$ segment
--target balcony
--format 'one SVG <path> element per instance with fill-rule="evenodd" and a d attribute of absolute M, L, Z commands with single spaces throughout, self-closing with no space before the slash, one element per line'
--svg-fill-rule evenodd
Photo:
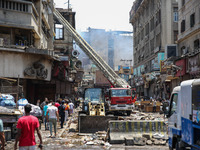
<path fill-rule="evenodd" d="M 30 29 L 35 30 L 36 34 L 37 33 L 39 32 L 38 23 L 38 13 L 36 9 L 32 3 L 27 1 L 6 1 L 0 0 L 0 26 L 8 27 L 12 27 L 26 29 Z M 39 34 L 38 35 L 39 37 Z"/>

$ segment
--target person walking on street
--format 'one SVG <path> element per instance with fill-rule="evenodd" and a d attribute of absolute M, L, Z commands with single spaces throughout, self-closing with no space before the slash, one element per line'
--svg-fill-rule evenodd
<path fill-rule="evenodd" d="M 61 119 L 61 128 L 63 128 L 64 121 L 65 117 L 65 104 L 64 106 L 65 101 L 63 100 L 61 103 L 60 107 L 59 105 L 59 112 Z"/>
<path fill-rule="evenodd" d="M 0 148 L 1 150 L 5 150 L 5 138 L 3 128 L 3 122 L 0 118 L 0 138 L 1 144 Z"/>
<path fill-rule="evenodd" d="M 52 124 L 54 127 L 54 133 L 56 138 L 57 126 L 57 121 L 59 121 L 58 109 L 59 108 L 55 107 L 55 103 L 53 102 L 52 101 L 52 105 L 48 107 L 47 112 L 48 115 L 49 113 L 49 119 L 47 114 L 46 116 L 47 120 L 49 121 L 50 127 L 50 137 L 52 137 Z"/>
<path fill-rule="evenodd" d="M 73 113 L 74 105 L 70 99 L 69 108 L 69 115 L 70 117 Z"/>
<path fill-rule="evenodd" d="M 38 99 L 36 105 L 40 107 L 40 99 Z"/>
<path fill-rule="evenodd" d="M 30 115 L 31 107 L 31 105 L 30 104 L 26 104 L 24 107 L 25 112 L 25 116 L 24 116 L 20 118 L 19 119 L 17 123 L 17 133 L 14 148 L 14 150 L 18 149 L 17 148 L 18 142 L 19 140 L 19 150 L 35 150 L 36 148 L 35 134 L 34 136 L 35 130 L 36 130 L 40 141 L 39 148 L 43 149 L 42 148 L 42 137 L 39 128 L 40 125 L 37 117 Z"/>
<path fill-rule="evenodd" d="M 68 99 L 64 105 L 65 105 L 65 117 L 64 121 L 66 124 L 68 117 L 69 105 Z"/>
<path fill-rule="evenodd" d="M 43 111 L 43 107 L 47 104 L 46 103 L 48 100 L 48 98 L 45 98 L 45 99 L 41 104 L 40 106 Z"/>
<path fill-rule="evenodd" d="M 55 103 L 55 105 L 57 108 L 61 105 L 60 104 L 58 99 Z"/>
<path fill-rule="evenodd" d="M 43 113 L 45 126 L 45 130 L 48 130 L 49 126 L 48 125 L 46 114 L 48 116 L 50 114 L 47 114 L 47 110 L 49 106 L 48 105 L 49 102 L 47 101 L 45 106 L 43 108 Z"/>

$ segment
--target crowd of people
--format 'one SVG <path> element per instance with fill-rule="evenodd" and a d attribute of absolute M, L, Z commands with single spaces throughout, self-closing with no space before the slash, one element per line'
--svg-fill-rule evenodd
<path fill-rule="evenodd" d="M 66 122 L 68 120 L 68 116 L 72 116 L 74 107 L 74 105 L 71 101 L 66 99 L 64 100 L 58 100 L 55 102 L 51 100 L 48 100 L 48 98 L 44 98 L 46 99 L 40 104 L 40 101 L 37 101 L 37 105 L 42 109 L 43 113 L 43 122 L 45 126 L 45 130 L 49 130 L 50 132 L 50 137 L 56 137 L 57 129 L 57 122 L 60 122 L 60 127 L 63 128 L 63 126 Z M 19 118 L 17 124 L 17 132 L 14 149 L 16 150 L 18 147 L 18 141 L 19 143 L 19 150 L 35 150 L 36 148 L 35 134 L 33 133 L 36 131 L 40 141 L 38 148 L 42 149 L 42 137 L 39 129 L 40 125 L 37 117 L 30 115 L 31 107 L 33 107 L 29 104 L 24 105 L 25 115 Z M 0 139 L 2 144 L 0 149 L 4 149 L 5 138 L 4 137 L 3 132 L 1 132 L 1 130 L 3 127 L 3 122 L 1 125 L 1 121 L 0 119 Z M 53 128 L 54 130 L 54 136 L 53 135 Z"/>
<path fill-rule="evenodd" d="M 66 124 L 67 121 L 69 116 L 71 116 L 73 113 L 74 105 L 71 100 L 66 99 L 62 100 L 58 100 L 55 102 L 54 103 L 51 99 L 49 102 L 48 98 L 44 98 L 46 99 L 40 104 L 40 106 L 43 111 L 43 121 L 45 126 L 45 130 L 50 130 L 50 137 L 53 137 L 56 136 L 57 124 L 57 122 L 60 122 L 60 127 L 63 128 L 63 125 Z M 54 127 L 54 136 L 52 134 L 52 130 Z"/>

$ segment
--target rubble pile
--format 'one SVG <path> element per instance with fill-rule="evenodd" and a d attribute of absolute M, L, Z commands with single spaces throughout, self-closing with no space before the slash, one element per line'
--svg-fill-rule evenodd
<path fill-rule="evenodd" d="M 126 117 L 119 117 L 119 120 L 151 120 L 160 121 L 165 120 L 165 118 L 163 114 L 155 113 L 146 113 L 140 112 L 135 110 L 131 115 L 132 116 Z"/>
<path fill-rule="evenodd" d="M 133 145 L 142 146 L 148 145 L 149 146 L 155 145 L 159 145 L 163 146 L 167 144 L 168 137 L 161 134 L 156 133 L 151 136 L 153 137 L 149 136 L 151 135 L 146 133 L 141 136 L 143 137 L 141 137 L 125 138 L 125 145 L 129 146 Z"/>
<path fill-rule="evenodd" d="M 15 113 L 15 109 L 10 109 L 6 107 L 0 106 L 0 113 L 2 114 L 6 114 L 4 113 L 8 114 L 12 114 Z"/>

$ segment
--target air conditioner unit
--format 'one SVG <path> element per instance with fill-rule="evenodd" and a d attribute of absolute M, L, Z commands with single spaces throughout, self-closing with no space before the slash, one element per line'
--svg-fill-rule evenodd
<path fill-rule="evenodd" d="M 4 44 L 4 39 L 2 38 L 0 38 L 0 46 L 3 46 Z"/>
<path fill-rule="evenodd" d="M 167 58 L 171 57 L 175 56 L 173 57 L 177 56 L 178 52 L 177 54 L 177 45 L 175 44 L 169 44 L 171 45 L 166 45 L 165 49 L 166 55 L 167 53 Z"/>

